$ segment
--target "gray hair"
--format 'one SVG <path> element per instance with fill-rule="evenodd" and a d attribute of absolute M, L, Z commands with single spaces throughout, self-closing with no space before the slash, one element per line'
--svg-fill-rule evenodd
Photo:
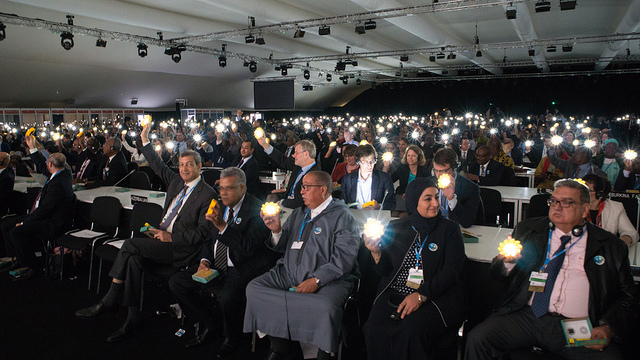
<path fill-rule="evenodd" d="M 122 147 L 122 143 L 121 139 L 117 137 L 113 137 L 113 142 L 112 147 L 114 151 L 119 152 L 120 152 Z"/>
<path fill-rule="evenodd" d="M 559 179 L 554 184 L 554 190 L 561 187 L 566 187 L 574 189 L 579 190 L 581 203 L 590 204 L 590 191 L 587 185 L 575 180 L 571 179 Z"/>
<path fill-rule="evenodd" d="M 300 145 L 303 152 L 306 151 L 308 152 L 311 159 L 315 159 L 316 155 L 316 150 L 315 145 L 312 141 L 306 140 L 300 140 L 294 145 L 296 146 Z"/>
<path fill-rule="evenodd" d="M 236 177 L 237 179 L 238 184 L 241 184 L 246 186 L 246 177 L 245 173 L 242 169 L 235 167 L 228 167 L 223 170 L 220 174 L 220 179 L 230 177 Z"/>
<path fill-rule="evenodd" d="M 198 152 L 191 150 L 185 150 L 180 154 L 180 158 L 191 156 L 193 157 L 196 163 L 196 165 L 200 165 L 202 162 L 200 154 Z"/>
<path fill-rule="evenodd" d="M 326 187 L 327 189 L 327 193 L 330 197 L 333 191 L 333 182 L 331 176 L 327 172 L 321 171 L 309 171 L 305 176 L 305 177 L 310 175 L 315 177 L 319 184 L 317 185 L 321 185 Z"/>
<path fill-rule="evenodd" d="M 47 162 L 51 163 L 54 168 L 60 169 L 64 168 L 66 163 L 66 157 L 61 153 L 52 153 L 47 160 Z"/>

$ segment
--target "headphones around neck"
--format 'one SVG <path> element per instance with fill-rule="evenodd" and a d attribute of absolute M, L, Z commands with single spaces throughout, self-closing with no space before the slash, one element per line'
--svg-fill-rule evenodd
<path fill-rule="evenodd" d="M 587 224 L 583 224 L 581 225 L 577 225 L 572 228 L 571 232 L 574 236 L 578 237 L 582 236 L 584 232 L 584 228 L 586 225 Z M 550 220 L 549 222 L 549 229 L 552 231 L 554 231 L 556 227 Z"/>

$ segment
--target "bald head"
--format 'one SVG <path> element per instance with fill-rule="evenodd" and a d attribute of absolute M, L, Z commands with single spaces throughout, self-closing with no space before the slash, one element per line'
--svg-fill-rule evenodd
<path fill-rule="evenodd" d="M 66 158 L 62 153 L 52 153 L 47 160 L 47 164 L 54 168 L 57 171 L 61 170 L 65 168 Z"/>

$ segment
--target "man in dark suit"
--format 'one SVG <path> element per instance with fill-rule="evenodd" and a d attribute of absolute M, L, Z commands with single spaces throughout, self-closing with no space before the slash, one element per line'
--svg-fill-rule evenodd
<path fill-rule="evenodd" d="M 565 160 L 558 157 L 556 151 L 555 147 L 549 150 L 548 151 L 548 158 L 551 163 L 563 172 L 565 178 L 581 178 L 589 174 L 593 173 L 603 178 L 607 178 L 607 175 L 597 166 L 591 163 L 592 153 L 590 149 L 584 146 L 577 147 L 569 160 Z"/>
<path fill-rule="evenodd" d="M 32 152 L 30 156 L 38 168 L 43 168 L 43 174 L 49 178 L 38 195 L 28 215 L 9 217 L 3 220 L 0 226 L 8 255 L 17 256 L 20 266 L 30 268 L 25 272 L 14 277 L 15 281 L 30 279 L 38 274 L 39 269 L 34 252 L 36 247 L 41 245 L 41 236 L 45 235 L 54 237 L 64 232 L 64 226 L 72 215 L 71 210 L 74 195 L 71 184 L 71 172 L 66 167 L 66 159 L 62 153 L 51 154 L 45 163 L 44 156 L 37 150 L 34 136 L 29 136 L 26 141 Z"/>
<path fill-rule="evenodd" d="M 162 221 L 158 229 L 149 230 L 154 238 L 134 238 L 126 241 L 120 249 L 109 274 L 113 279 L 109 291 L 101 301 L 89 307 L 75 312 L 78 318 L 94 318 L 117 309 L 119 292 L 123 292 L 123 304 L 128 307 L 128 316 L 124 324 L 106 339 L 109 342 L 119 341 L 141 326 L 141 315 L 139 309 L 143 269 L 142 262 L 173 266 L 174 270 L 196 263 L 200 247 L 205 241 L 210 225 L 205 218 L 210 202 L 216 195 L 215 191 L 201 179 L 200 173 L 202 162 L 199 153 L 186 149 L 179 158 L 179 175 L 167 167 L 155 151 L 148 138 L 151 125 L 146 125 L 140 135 L 143 142 L 143 154 L 156 174 L 168 185 Z"/>
<path fill-rule="evenodd" d="M 89 138 L 86 144 L 86 148 L 80 152 L 77 160 L 76 173 L 74 179 L 74 183 L 78 182 L 82 182 L 86 183 L 90 181 L 95 181 L 99 178 L 100 166 L 103 156 L 99 151 L 100 147 L 97 138 Z M 84 139 L 83 137 L 76 140 L 76 141 Z"/>
<path fill-rule="evenodd" d="M 434 174 L 438 178 L 444 174 L 448 174 L 451 180 L 450 186 L 441 189 L 440 200 L 441 214 L 445 217 L 456 222 L 466 228 L 472 226 L 475 221 L 480 203 L 480 190 L 478 185 L 461 176 L 455 171 L 457 164 L 457 157 L 453 150 L 447 148 L 438 150 L 434 156 L 433 163 Z"/>
<path fill-rule="evenodd" d="M 614 235 L 584 220 L 589 214 L 590 191 L 587 186 L 571 179 L 563 179 L 555 183 L 548 217 L 528 219 L 518 223 L 512 236 L 523 244 L 523 249 L 519 254 L 509 257 L 498 255 L 492 262 L 491 273 L 509 284 L 503 303 L 496 312 L 472 330 L 467 341 L 466 359 L 497 359 L 509 351 L 520 348 L 540 347 L 544 350 L 570 359 L 621 359 L 622 355 L 616 341 L 627 337 L 637 318 L 637 294 L 629 266 L 627 245 Z M 563 333 L 562 319 L 588 318 L 593 326 L 590 339 L 607 339 L 605 344 L 569 347 Z M 546 279 L 540 283 L 532 283 L 531 276 L 535 279 Z"/>
<path fill-rule="evenodd" d="M 244 171 L 246 178 L 246 182 L 247 192 L 255 196 L 258 196 L 259 184 L 260 184 L 258 168 L 258 163 L 255 157 L 253 156 L 254 152 L 253 143 L 250 141 L 244 141 L 241 146 L 240 153 L 233 162 L 232 166 L 242 169 Z"/>
<path fill-rule="evenodd" d="M 9 208 L 11 196 L 13 189 L 15 181 L 15 174 L 13 170 L 10 166 L 10 155 L 6 152 L 0 152 L 0 218 L 7 214 Z"/>
<path fill-rule="evenodd" d="M 96 181 L 87 185 L 88 188 L 103 186 L 113 186 L 121 180 L 127 175 L 127 162 L 121 151 L 122 145 L 120 138 L 114 137 L 106 139 L 103 149 L 103 155 L 98 172 L 98 177 Z"/>
<path fill-rule="evenodd" d="M 470 149 L 470 142 L 468 138 L 463 138 L 461 142 L 460 151 L 460 165 L 458 171 L 468 172 L 468 168 L 470 164 L 474 163 L 476 161 L 475 152 L 474 150 Z"/>
<path fill-rule="evenodd" d="M 492 159 L 491 158 L 491 153 L 489 149 L 485 144 L 476 150 L 476 162 L 469 165 L 469 171 L 464 175 L 467 179 L 475 182 L 482 186 L 496 186 L 500 184 L 504 170 L 504 166 L 500 163 Z"/>
<path fill-rule="evenodd" d="M 627 190 L 636 190 L 640 188 L 640 157 L 636 157 L 635 159 L 624 159 L 624 168 L 620 170 L 615 182 L 614 187 L 615 191 L 623 192 Z"/>
<path fill-rule="evenodd" d="M 360 209 L 364 203 L 374 201 L 373 209 L 392 210 L 395 206 L 396 201 L 394 191 L 393 182 L 390 175 L 374 168 L 377 156 L 376 152 L 372 145 L 367 144 L 357 148 L 355 153 L 360 167 L 358 171 L 353 171 L 342 178 L 342 197 L 347 205 L 357 203 Z"/>
<path fill-rule="evenodd" d="M 194 265 L 185 270 L 175 274 L 169 279 L 169 286 L 188 318 L 195 322 L 200 322 L 200 333 L 186 344 L 187 348 L 203 344 L 213 333 L 213 319 L 212 306 L 206 299 L 215 298 L 222 313 L 225 339 L 219 349 L 218 358 L 224 358 L 235 350 L 242 332 L 245 299 L 245 290 L 247 283 L 255 277 L 265 272 L 275 264 L 277 255 L 264 246 L 264 239 L 269 236 L 269 232 L 260 217 L 261 201 L 246 192 L 246 180 L 244 172 L 233 166 L 222 171 L 219 186 L 221 201 L 206 218 L 213 224 L 206 242 L 202 247 L 199 266 Z M 220 276 L 205 285 L 197 282 L 190 277 L 197 271 L 212 268 L 218 270 Z"/>
<path fill-rule="evenodd" d="M 310 140 L 300 140 L 295 145 L 295 151 L 293 155 L 293 159 L 287 157 L 265 141 L 264 136 L 257 140 L 278 168 L 286 169 L 292 172 L 287 185 L 286 189 L 276 189 L 271 192 L 277 196 L 285 198 L 281 201 L 281 205 L 290 208 L 297 208 L 304 204 L 301 193 L 302 179 L 307 172 L 312 171 L 320 171 L 320 166 L 315 162 L 316 150 L 315 145 Z"/>

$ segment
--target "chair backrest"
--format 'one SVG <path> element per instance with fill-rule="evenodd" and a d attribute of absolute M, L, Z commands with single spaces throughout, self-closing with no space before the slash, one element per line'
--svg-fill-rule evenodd
<path fill-rule="evenodd" d="M 501 178 L 500 185 L 505 186 L 516 186 L 516 178 L 514 169 L 510 167 L 506 166 L 505 165 L 503 173 Z"/>
<path fill-rule="evenodd" d="M 160 205 L 148 202 L 139 202 L 134 205 L 131 215 L 129 226 L 131 237 L 138 237 L 145 236 L 139 232 L 140 228 L 144 226 L 145 222 L 157 228 L 161 222 L 163 209 Z"/>
<path fill-rule="evenodd" d="M 138 170 L 139 166 L 139 164 L 135 162 L 129 162 L 127 165 L 127 171 L 130 172 L 134 170 Z"/>
<path fill-rule="evenodd" d="M 489 188 L 481 187 L 480 192 L 485 214 L 485 226 L 498 226 L 498 218 L 501 212 L 502 206 L 501 194 L 498 190 Z"/>
<path fill-rule="evenodd" d="M 117 232 L 120 221 L 122 206 L 118 198 L 110 196 L 101 196 L 94 199 L 91 207 L 90 220 L 92 224 L 92 229 L 95 231 L 105 232 L 113 236 Z"/>
<path fill-rule="evenodd" d="M 152 189 L 166 191 L 166 185 L 160 177 L 156 175 L 152 168 L 148 166 L 140 166 L 137 171 L 142 171 L 146 173 L 147 174 L 151 184 L 152 188 Z"/>
<path fill-rule="evenodd" d="M 129 182 L 129 187 L 137 189 L 146 190 L 152 190 L 151 183 L 149 177 L 146 172 L 140 170 L 136 170 L 130 177 Z"/>
<path fill-rule="evenodd" d="M 480 202 L 478 208 L 476 219 L 474 223 L 474 225 L 485 225 L 485 214 L 484 205 L 482 199 L 483 198 L 480 198 Z"/>
<path fill-rule="evenodd" d="M 551 195 L 550 193 L 543 193 L 534 195 L 530 198 L 529 205 L 527 211 L 527 218 L 546 216 L 549 214 L 549 206 L 547 205 L 547 201 Z"/>
<path fill-rule="evenodd" d="M 220 175 L 221 171 L 216 169 L 210 169 L 203 171 L 202 174 L 201 174 L 206 183 L 213 187 L 215 185 L 215 181 L 220 179 Z"/>

